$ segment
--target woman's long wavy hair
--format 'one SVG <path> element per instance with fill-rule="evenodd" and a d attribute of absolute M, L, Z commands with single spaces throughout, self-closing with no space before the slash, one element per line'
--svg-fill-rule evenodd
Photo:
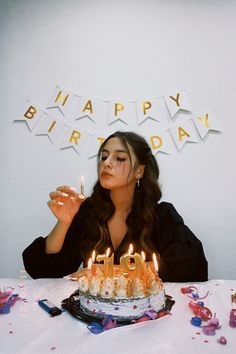
<path fill-rule="evenodd" d="M 131 171 L 139 165 L 145 165 L 144 173 L 140 182 L 140 186 L 136 185 L 133 199 L 132 208 L 126 220 L 128 229 L 128 233 L 134 241 L 136 249 L 143 249 L 150 254 L 153 250 L 152 243 L 150 237 L 153 227 L 157 221 L 157 217 L 155 209 L 156 204 L 160 199 L 162 194 L 158 182 L 159 174 L 159 170 L 157 162 L 146 140 L 139 135 L 133 132 L 127 132 L 117 131 L 107 138 L 100 147 L 98 154 L 98 169 L 102 150 L 110 138 L 118 138 L 126 149 L 131 161 Z M 98 180 L 94 186 L 91 198 L 93 202 L 92 210 L 88 219 L 88 225 L 91 243 L 87 238 L 87 244 L 88 250 L 95 249 L 99 251 L 104 252 L 106 238 L 109 238 L 109 233 L 107 223 L 114 213 L 115 208 L 110 197 L 110 191 L 102 187 L 98 178 Z M 131 159 L 130 149 L 132 149 L 136 159 L 134 164 Z M 94 235 L 99 235 L 98 239 L 94 241 Z"/>

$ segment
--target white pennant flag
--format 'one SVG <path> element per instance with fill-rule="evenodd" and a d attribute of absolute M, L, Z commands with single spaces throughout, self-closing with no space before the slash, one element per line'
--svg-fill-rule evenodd
<path fill-rule="evenodd" d="M 73 105 L 74 95 L 71 91 L 64 89 L 57 85 L 49 101 L 46 106 L 47 109 L 51 111 L 52 114 L 56 114 L 60 113 L 63 117 L 70 115 Z"/>
<path fill-rule="evenodd" d="M 75 115 L 75 119 L 77 120 L 81 118 L 87 117 L 91 119 L 94 123 L 97 123 L 97 118 L 103 114 L 103 107 L 102 102 L 100 99 L 92 97 L 84 96 L 76 96 L 77 102 L 77 107 Z"/>
<path fill-rule="evenodd" d="M 68 125 L 65 125 L 64 129 L 61 134 L 59 143 L 60 149 L 63 149 L 71 147 L 80 154 L 85 148 L 87 141 L 88 136 L 88 132 L 86 130 Z"/>
<path fill-rule="evenodd" d="M 179 151 L 180 151 L 187 141 L 188 142 L 194 142 L 194 143 L 198 142 L 196 130 L 195 129 L 192 120 L 190 120 L 185 122 L 180 125 L 175 126 L 169 130 L 174 141 Z"/>
<path fill-rule="evenodd" d="M 97 155 L 99 149 L 102 144 L 110 134 L 107 132 L 106 132 L 102 131 L 104 132 L 100 132 L 92 133 L 90 136 L 90 145 L 89 154 L 89 158 L 91 158 Z"/>
<path fill-rule="evenodd" d="M 25 121 L 30 131 L 32 131 L 37 124 L 38 122 L 41 118 L 43 113 L 43 109 L 40 105 L 35 103 L 35 102 L 28 101 L 28 102 L 25 106 L 23 113 L 20 118 L 18 118 L 14 121 Z"/>
<path fill-rule="evenodd" d="M 162 111 L 161 107 L 163 106 L 163 99 L 157 98 L 150 98 L 152 99 L 147 99 L 139 100 L 135 101 L 138 120 L 138 124 L 140 124 L 148 118 L 156 121 L 160 121 L 161 119 L 161 115 Z"/>
<path fill-rule="evenodd" d="M 36 128 L 35 136 L 36 135 L 47 135 L 52 143 L 56 144 L 57 141 L 65 126 L 65 125 L 64 121 L 60 118 L 55 117 L 50 115 L 46 113 L 44 113 L 41 119 Z"/>
<path fill-rule="evenodd" d="M 181 91 L 174 92 L 173 94 L 167 95 L 165 97 L 165 101 L 168 109 L 172 118 L 174 117 L 176 113 L 180 110 L 188 111 L 191 112 L 192 110 L 189 100 L 188 96 L 186 93 L 186 92 L 179 90 Z"/>
<path fill-rule="evenodd" d="M 123 122 L 128 125 L 129 123 L 130 125 L 130 107 L 131 103 L 129 101 L 125 100 L 118 100 L 120 99 L 116 100 L 109 101 L 108 114 L 108 123 L 109 125 L 119 120 Z"/>
<path fill-rule="evenodd" d="M 160 152 L 168 154 L 171 154 L 172 151 L 171 146 L 171 137 L 168 131 L 156 131 L 154 130 L 148 134 L 146 134 L 146 139 L 148 142 L 151 148 L 153 155 L 155 155 L 159 153 Z"/>
<path fill-rule="evenodd" d="M 211 131 L 222 131 L 221 126 L 214 112 L 209 110 L 207 111 L 203 111 L 199 113 L 193 117 L 193 121 L 196 127 L 198 132 L 201 137 L 201 139 L 204 139 L 208 132 Z"/>

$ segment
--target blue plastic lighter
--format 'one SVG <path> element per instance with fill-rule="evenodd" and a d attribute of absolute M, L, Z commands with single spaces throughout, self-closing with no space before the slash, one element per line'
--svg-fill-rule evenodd
<path fill-rule="evenodd" d="M 61 314 L 62 312 L 62 310 L 61 310 L 55 305 L 46 299 L 42 299 L 44 300 L 39 300 L 38 303 L 41 308 L 42 308 L 52 316 L 53 316 L 53 317 Z"/>

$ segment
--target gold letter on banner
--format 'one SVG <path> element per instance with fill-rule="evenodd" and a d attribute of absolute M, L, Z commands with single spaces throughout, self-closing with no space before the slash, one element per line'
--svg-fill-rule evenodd
<path fill-rule="evenodd" d="M 178 129 L 179 137 L 179 141 L 182 141 L 183 136 L 185 136 L 190 137 L 190 136 L 183 128 L 179 127 Z"/>
<path fill-rule="evenodd" d="M 204 123 L 207 128 L 209 128 L 208 115 L 208 114 L 207 112 L 205 118 L 199 117 L 197 118 Z"/>
<path fill-rule="evenodd" d="M 33 119 L 34 115 L 37 113 L 37 109 L 34 107 L 32 106 L 31 105 L 25 113 L 24 116 L 25 117 L 28 119 Z"/>
<path fill-rule="evenodd" d="M 81 136 L 80 132 L 75 130 L 74 129 L 69 140 L 70 144 L 74 139 L 76 145 L 78 145 L 78 141 Z"/>
<path fill-rule="evenodd" d="M 55 119 L 48 130 L 49 134 L 51 132 L 54 127 L 56 123 Z"/>
<path fill-rule="evenodd" d="M 69 96 L 69 94 L 65 95 L 67 96 L 62 96 L 62 91 L 59 91 L 59 92 L 56 98 L 55 103 L 59 100 L 62 100 L 63 101 L 62 106 L 64 106 Z"/>
<path fill-rule="evenodd" d="M 124 110 L 124 105 L 120 103 L 115 103 L 115 116 L 117 116 L 118 112 Z"/>
<path fill-rule="evenodd" d="M 105 138 L 97 137 L 97 140 L 100 141 L 100 145 L 102 145 L 102 144 L 106 139 Z"/>
<path fill-rule="evenodd" d="M 152 149 L 159 149 L 163 144 L 163 142 L 160 136 L 152 136 L 150 137 L 151 145 Z M 155 145 L 155 144 L 154 140 L 157 139 L 158 139 L 159 142 L 158 145 Z"/>
<path fill-rule="evenodd" d="M 152 105 L 151 102 L 147 101 L 144 101 L 142 102 L 143 106 L 143 114 L 146 115 L 146 111 L 151 108 Z"/>
<path fill-rule="evenodd" d="M 180 93 L 177 93 L 177 97 L 176 98 L 172 96 L 169 96 L 171 99 L 175 101 L 178 107 L 180 106 L 179 101 L 179 99 Z"/>
<path fill-rule="evenodd" d="M 88 100 L 82 112 L 86 111 L 84 110 L 89 110 L 92 115 L 93 113 L 92 103 L 91 100 Z"/>

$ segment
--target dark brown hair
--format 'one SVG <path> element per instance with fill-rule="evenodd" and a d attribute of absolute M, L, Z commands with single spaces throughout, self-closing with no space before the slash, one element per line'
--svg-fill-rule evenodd
<path fill-rule="evenodd" d="M 132 170 L 137 165 L 145 165 L 144 173 L 139 187 L 136 185 L 133 199 L 132 208 L 126 220 L 128 228 L 128 234 L 132 236 L 136 246 L 150 253 L 153 249 L 150 237 L 153 227 L 157 218 L 155 210 L 155 206 L 160 199 L 162 194 L 158 182 L 159 174 L 159 170 L 157 162 L 151 151 L 150 147 L 144 138 L 133 132 L 129 132 L 117 131 L 107 138 L 100 147 L 98 154 L 98 167 L 99 165 L 101 152 L 108 141 L 112 138 L 119 138 L 130 156 L 130 146 L 136 157 L 137 161 L 135 166 L 130 165 Z M 91 198 L 93 206 L 90 215 L 88 225 L 91 243 L 87 238 L 87 242 L 88 250 L 90 253 L 93 248 L 100 252 L 104 252 L 104 243 L 109 234 L 108 232 L 107 223 L 113 214 L 115 210 L 114 206 L 111 200 L 109 190 L 103 188 L 98 180 L 94 186 Z M 94 235 L 101 235 L 95 241 Z"/>

